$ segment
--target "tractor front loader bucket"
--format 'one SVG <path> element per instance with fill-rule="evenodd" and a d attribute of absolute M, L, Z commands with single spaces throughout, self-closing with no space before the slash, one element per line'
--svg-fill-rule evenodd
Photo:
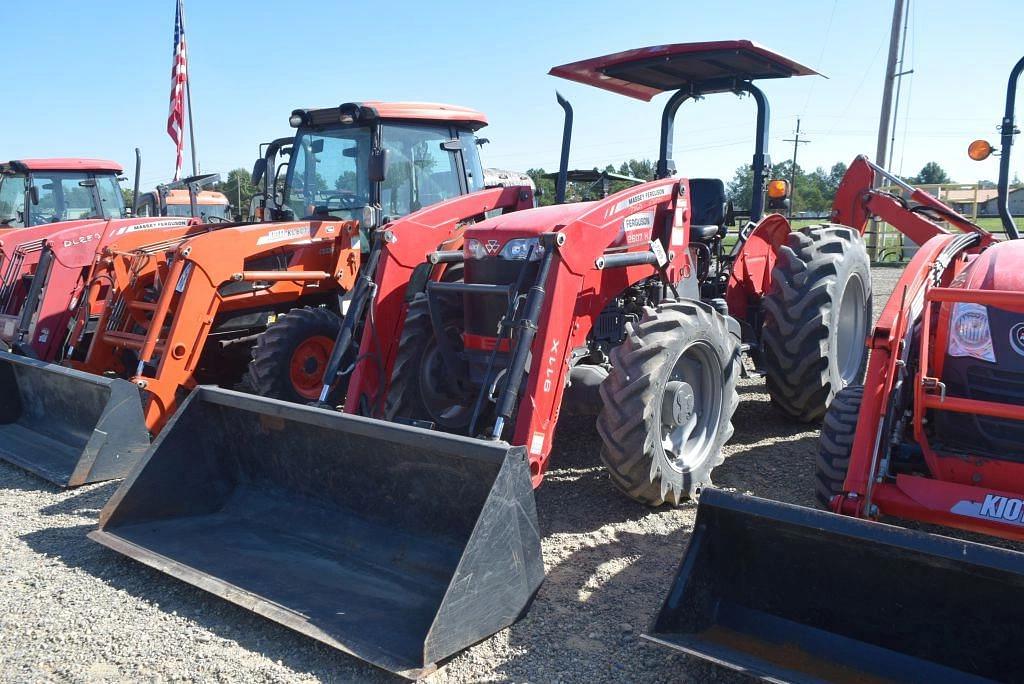
<path fill-rule="evenodd" d="M 64 488 L 125 477 L 151 443 L 142 412 L 142 401 L 138 388 L 125 380 L 102 377 L 0 351 L 0 457 Z"/>
<path fill-rule="evenodd" d="M 513 623 L 528 605 L 544 576 L 538 526 L 526 455 L 523 449 L 203 386 L 192 393 L 154 442 L 152 448 L 103 509 L 93 540 L 379 667 L 412 679 L 430 673 L 440 661 Z"/>
<path fill-rule="evenodd" d="M 1003 549 L 708 488 L 701 496 L 694 532 L 675 581 L 647 639 L 768 680 L 800 682 L 844 681 L 1019 681 L 1024 664 L 1024 554 Z"/>

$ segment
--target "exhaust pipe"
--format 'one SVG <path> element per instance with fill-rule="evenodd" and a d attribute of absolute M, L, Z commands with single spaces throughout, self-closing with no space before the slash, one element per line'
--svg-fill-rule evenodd
<path fill-rule="evenodd" d="M 70 487 L 124 477 L 149 446 L 149 436 L 145 426 L 141 397 L 138 388 L 125 380 L 102 377 L 0 351 L 0 459 L 10 462 L 62 487 Z"/>
<path fill-rule="evenodd" d="M 103 545 L 379 667 L 412 679 L 431 673 L 438 662 L 512 624 L 525 609 L 544 578 L 539 536 L 527 457 L 522 449 L 204 386 L 192 392 L 100 514 L 99 528 L 88 536 Z"/>
<path fill-rule="evenodd" d="M 1024 603 L 1024 554 L 984 545 L 708 488 L 702 493 L 695 526 L 678 574 L 647 638 L 662 645 L 771 681 L 802 682 L 841 681 L 945 681 L 969 682 L 1018 680 L 1024 668 L 1024 625 L 1021 608 Z"/>

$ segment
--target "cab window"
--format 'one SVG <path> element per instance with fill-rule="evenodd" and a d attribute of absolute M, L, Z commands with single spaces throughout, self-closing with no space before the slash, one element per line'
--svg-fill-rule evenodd
<path fill-rule="evenodd" d="M 445 149 L 441 146 L 451 139 L 450 129 L 445 128 L 392 124 L 383 126 L 382 143 L 388 154 L 388 166 L 381 190 L 381 205 L 384 215 L 390 218 L 402 216 L 425 207 L 460 195 L 461 189 L 456 153 Z"/>
<path fill-rule="evenodd" d="M 459 138 L 462 148 L 463 161 L 466 169 L 469 193 L 484 189 L 484 173 L 481 161 L 476 137 L 473 133 L 466 131 L 459 132 Z"/>
<path fill-rule="evenodd" d="M 26 177 L 21 175 L 5 175 L 0 178 L 0 227 L 12 228 L 19 227 L 25 227 L 24 207 L 26 186 Z"/>

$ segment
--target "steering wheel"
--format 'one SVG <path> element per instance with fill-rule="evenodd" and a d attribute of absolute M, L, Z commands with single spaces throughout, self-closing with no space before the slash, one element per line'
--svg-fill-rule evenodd
<path fill-rule="evenodd" d="M 324 191 L 323 194 L 326 199 L 326 208 L 330 208 L 330 204 L 332 200 L 338 199 L 341 209 L 354 209 L 363 205 L 357 196 L 350 191 Z"/>

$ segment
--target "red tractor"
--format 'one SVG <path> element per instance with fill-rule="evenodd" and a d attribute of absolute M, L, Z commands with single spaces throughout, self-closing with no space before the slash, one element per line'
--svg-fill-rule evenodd
<path fill-rule="evenodd" d="M 57 158 L 15 160 L 0 164 L 0 235 L 4 234 L 4 229 L 14 229 L 72 221 L 125 218 L 127 214 L 118 180 L 123 171 L 120 165 L 106 160 Z"/>
<path fill-rule="evenodd" d="M 519 188 L 492 189 L 437 204 L 374 230 L 373 245 L 327 368 L 319 398 L 346 382 L 345 413 L 205 387 L 192 393 L 104 510 L 92 539 L 384 668 L 419 677 L 445 658 L 516 620 L 544 578 L 532 489 L 542 482 L 561 411 L 597 412 L 605 459 L 617 484 L 636 499 L 652 504 L 683 501 L 705 487 L 729 437 L 744 350 L 769 374 L 774 400 L 789 414 L 809 421 L 823 415 L 832 393 L 860 378 L 870 307 L 869 262 L 858 229 L 830 225 L 794 232 L 782 215 L 762 217 L 767 174 L 768 104 L 754 80 L 814 74 L 811 70 L 747 41 L 656 46 L 558 67 L 552 73 L 646 100 L 663 91 L 675 90 L 664 111 L 658 179 L 594 201 L 533 208 L 529 193 Z M 671 157 L 673 117 L 684 100 L 721 92 L 750 94 L 757 106 L 752 221 L 727 242 L 730 214 L 721 180 L 676 178 Z M 572 111 L 567 109 L 558 198 L 564 200 Z"/>
<path fill-rule="evenodd" d="M 906 268 L 867 342 L 871 354 L 865 381 L 840 389 L 828 411 L 821 434 L 815 481 L 816 498 L 829 513 L 717 491 L 704 493 L 688 551 L 649 638 L 671 647 L 774 680 L 1017 681 L 1023 668 L 1024 553 L 874 522 L 890 518 L 934 524 L 1024 542 L 1024 280 L 1020 272 L 1024 249 L 1008 206 L 1009 157 L 1014 134 L 1014 99 L 1024 59 L 1011 72 L 1003 121 L 999 189 L 1000 214 L 1008 241 L 1000 241 L 932 196 L 885 175 L 905 196 L 867 190 L 880 170 L 861 158 L 853 164 L 836 197 L 835 214 L 855 227 L 873 215 L 895 225 L 921 246 Z M 971 144 L 971 156 L 982 160 L 993 150 L 984 140 Z M 963 232 L 949 234 L 946 224 Z"/>

